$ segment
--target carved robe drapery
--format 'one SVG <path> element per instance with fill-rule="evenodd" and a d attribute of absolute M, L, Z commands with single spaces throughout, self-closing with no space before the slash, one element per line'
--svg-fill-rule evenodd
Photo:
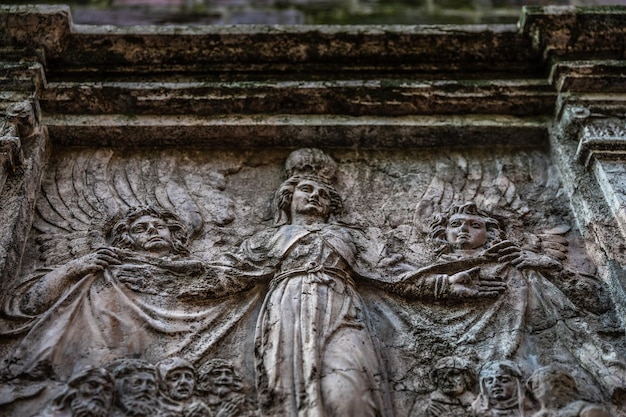
<path fill-rule="evenodd" d="M 519 269 L 507 262 L 499 262 L 488 257 L 452 253 L 441 256 L 435 264 L 424 268 L 414 278 L 413 296 L 425 300 L 422 306 L 418 306 L 420 324 L 437 332 L 453 352 L 447 354 L 466 355 L 475 355 L 482 363 L 494 360 L 510 359 L 524 362 L 530 367 L 556 360 L 588 372 L 605 391 L 609 392 L 616 387 L 624 386 L 626 378 L 624 364 L 614 350 L 605 344 L 603 349 L 598 337 L 587 326 L 579 310 L 569 299 L 550 279 L 559 279 L 559 274 L 532 268 Z M 492 299 L 445 300 L 445 278 L 475 267 L 480 268 L 481 279 L 502 281 L 508 284 L 505 292 Z M 589 379 L 579 370 L 579 377 Z"/>
<path fill-rule="evenodd" d="M 21 301 L 38 282 L 46 279 L 47 270 L 32 277 L 18 287 L 14 296 L 3 308 L 14 322 L 21 318 L 23 325 L 12 332 L 28 332 L 9 359 L 9 372 L 14 375 L 31 372 L 42 366 L 51 366 L 57 378 L 64 379 L 83 366 L 100 366 L 111 360 L 122 357 L 137 356 L 154 361 L 173 355 L 184 357 L 193 362 L 198 362 L 249 310 L 257 299 L 252 295 L 241 302 L 227 298 L 219 300 L 178 299 L 181 281 L 204 280 L 200 261 L 178 258 L 156 258 L 132 253 L 124 258 L 121 265 L 110 265 L 101 272 L 86 274 L 65 291 L 53 305 L 35 316 L 22 311 Z"/>
<path fill-rule="evenodd" d="M 357 291 L 358 281 L 368 275 L 363 269 L 356 231 L 335 224 L 321 224 L 311 227 L 288 225 L 265 231 L 243 243 L 239 251 L 228 258 L 226 267 L 235 279 L 257 278 L 262 277 L 269 279 L 269 288 L 259 316 L 256 331 L 257 386 L 262 402 L 266 401 L 264 414 L 274 416 L 383 416 L 391 414 L 379 350 L 372 332 L 364 303 Z"/>

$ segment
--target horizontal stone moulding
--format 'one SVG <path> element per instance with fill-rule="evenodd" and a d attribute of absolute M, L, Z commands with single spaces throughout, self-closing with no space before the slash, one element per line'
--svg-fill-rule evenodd
<path fill-rule="evenodd" d="M 206 118 L 193 116 L 131 116 L 117 115 L 97 116 L 43 115 L 52 143 L 70 146 L 196 146 L 214 148 L 286 146 L 301 146 L 366 147 L 392 148 L 454 146 L 547 146 L 547 118 L 520 118 L 509 116 L 499 116 L 383 117 L 355 117 L 328 115 L 288 115 L 256 116 L 236 115 Z"/>

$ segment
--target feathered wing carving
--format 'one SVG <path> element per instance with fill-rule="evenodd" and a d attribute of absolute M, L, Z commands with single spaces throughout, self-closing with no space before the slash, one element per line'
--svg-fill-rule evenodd
<path fill-rule="evenodd" d="M 109 149 L 69 151 L 52 163 L 43 180 L 41 192 L 33 225 L 37 235 L 36 240 L 39 245 L 40 257 L 45 265 L 58 265 L 91 252 L 107 243 L 105 236 L 107 224 L 130 208 L 148 205 L 175 213 L 185 222 L 191 234 L 197 234 L 202 228 L 205 220 L 200 205 L 204 206 L 206 210 L 233 211 L 233 203 L 223 190 L 212 190 L 222 198 L 209 202 L 200 201 L 189 192 L 187 183 L 181 176 L 178 169 L 180 156 L 176 154 L 164 155 L 134 155 Z M 195 178 L 193 182 L 203 182 L 203 178 Z M 226 218 L 233 219 L 232 213 Z"/>
<path fill-rule="evenodd" d="M 395 226 L 394 236 L 402 236 L 404 249 L 411 246 L 413 252 L 422 253 L 430 249 L 427 245 L 428 224 L 432 221 L 434 213 L 445 211 L 451 205 L 470 201 L 506 221 L 507 235 L 525 245 L 534 248 L 560 260 L 566 259 L 568 254 L 568 242 L 565 236 L 571 228 L 567 223 L 570 217 L 567 200 L 560 183 L 558 174 L 541 151 L 521 151 L 514 154 L 507 152 L 477 155 L 474 151 L 449 151 L 428 163 L 408 168 L 422 171 L 410 171 L 397 179 L 388 200 L 383 206 L 387 223 Z M 403 220 L 394 219 L 399 206 L 410 208 L 402 214 Z M 430 170 L 430 181 L 416 181 L 416 176 L 422 176 Z M 411 229 L 407 232 L 401 230 L 403 222 Z"/>

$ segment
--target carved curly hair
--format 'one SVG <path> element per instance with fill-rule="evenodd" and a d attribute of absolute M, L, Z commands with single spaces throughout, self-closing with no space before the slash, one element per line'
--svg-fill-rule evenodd
<path fill-rule="evenodd" d="M 441 213 L 435 216 L 434 220 L 430 224 L 430 238 L 436 246 L 437 255 L 451 253 L 454 249 L 447 239 L 446 234 L 446 230 L 449 220 L 453 215 L 460 214 L 479 216 L 483 218 L 485 222 L 487 235 L 487 241 L 484 246 L 489 247 L 505 239 L 506 235 L 499 221 L 486 212 L 480 210 L 473 201 L 457 205 L 452 205 L 445 213 Z"/>
<path fill-rule="evenodd" d="M 135 249 L 135 242 L 128 232 L 132 223 L 141 217 L 146 215 L 161 219 L 165 222 L 170 231 L 172 238 L 172 253 L 185 256 L 190 254 L 187 248 L 189 237 L 187 229 L 178 216 L 168 211 L 158 210 L 149 206 L 143 207 L 134 207 L 125 213 L 121 219 L 116 222 L 112 228 L 110 233 L 112 240 L 111 244 L 116 247 L 127 249 Z"/>

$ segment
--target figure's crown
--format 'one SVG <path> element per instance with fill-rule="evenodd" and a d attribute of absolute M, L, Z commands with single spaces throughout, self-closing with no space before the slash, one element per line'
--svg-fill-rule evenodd
<path fill-rule="evenodd" d="M 285 171 L 288 178 L 296 175 L 307 176 L 312 176 L 320 178 L 330 183 L 335 179 L 337 164 L 333 159 L 321 150 L 314 148 L 301 148 L 291 153 L 285 163 Z"/>

